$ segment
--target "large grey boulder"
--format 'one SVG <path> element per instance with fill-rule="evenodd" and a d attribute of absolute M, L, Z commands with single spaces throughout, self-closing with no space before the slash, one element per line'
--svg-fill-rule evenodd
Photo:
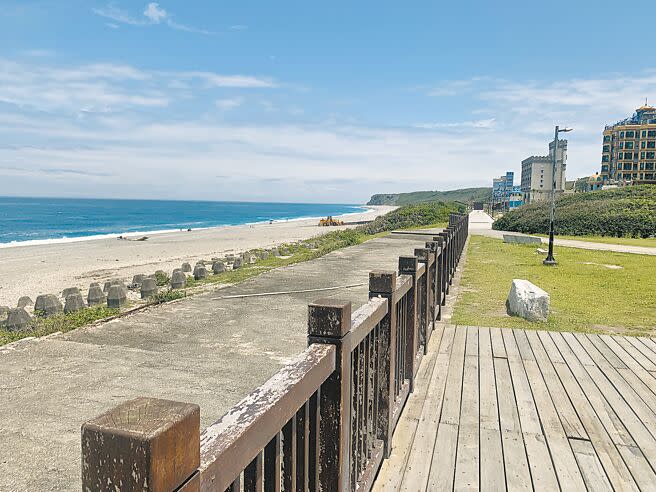
<path fill-rule="evenodd" d="M 541 238 L 539 237 L 523 235 L 505 234 L 504 233 L 503 238 L 504 243 L 515 244 L 541 244 L 542 242 Z"/>
<path fill-rule="evenodd" d="M 89 307 L 101 305 L 105 303 L 106 299 L 103 291 L 98 284 L 91 284 L 88 291 L 87 300 Z"/>
<path fill-rule="evenodd" d="M 279 249 L 276 247 L 275 247 L 271 249 L 271 255 L 275 257 L 279 257 L 280 255 Z"/>
<path fill-rule="evenodd" d="M 513 279 L 510 291 L 506 303 L 506 309 L 508 314 L 512 316 L 518 316 L 529 321 L 547 321 L 550 307 L 550 298 L 549 294 L 529 281 L 521 279 Z"/>
<path fill-rule="evenodd" d="M 33 306 L 34 305 L 34 301 L 28 296 L 23 296 L 19 298 L 17 305 L 17 307 L 22 308 L 29 306 Z"/>
<path fill-rule="evenodd" d="M 194 269 L 194 276 L 195 280 L 199 280 L 207 278 L 208 274 L 207 270 L 204 264 L 198 263 L 196 265 Z"/>
<path fill-rule="evenodd" d="M 239 268 L 242 267 L 242 259 L 239 257 L 235 257 L 233 263 L 232 267 L 233 269 L 234 270 Z"/>
<path fill-rule="evenodd" d="M 63 307 L 62 304 L 56 296 L 52 294 L 44 294 L 38 296 L 36 300 L 34 309 L 35 313 L 40 316 L 47 317 L 52 316 L 63 311 Z"/>
<path fill-rule="evenodd" d="M 5 323 L 5 328 L 9 331 L 23 331 L 29 328 L 31 324 L 31 318 L 24 308 L 17 308 L 9 310 L 8 317 Z"/>
<path fill-rule="evenodd" d="M 71 287 L 63 290 L 62 295 L 62 296 L 65 300 L 69 295 L 74 294 L 79 294 L 80 292 L 78 288 L 76 287 Z"/>
<path fill-rule="evenodd" d="M 107 304 L 108 308 L 112 308 L 116 309 L 122 307 L 127 304 L 127 298 L 126 289 L 119 285 L 112 285 L 109 290 L 107 297 Z"/>
<path fill-rule="evenodd" d="M 83 309 L 86 307 L 82 296 L 78 291 L 77 293 L 73 293 L 67 296 L 65 301 L 64 312 L 69 313 L 75 312 Z"/>
<path fill-rule="evenodd" d="M 171 279 L 171 288 L 174 289 L 184 288 L 186 284 L 186 275 L 181 270 L 177 270 L 173 272 Z"/>
<path fill-rule="evenodd" d="M 191 272 L 192 270 L 190 263 L 186 262 L 184 262 L 181 268 L 183 272 Z"/>
<path fill-rule="evenodd" d="M 157 285 L 155 279 L 149 277 L 144 279 L 141 285 L 141 299 L 145 299 L 157 293 Z"/>
<path fill-rule="evenodd" d="M 223 272 L 227 270 L 226 269 L 225 264 L 221 261 L 217 261 L 219 260 L 213 262 L 212 266 L 212 270 L 214 274 L 218 274 Z"/>

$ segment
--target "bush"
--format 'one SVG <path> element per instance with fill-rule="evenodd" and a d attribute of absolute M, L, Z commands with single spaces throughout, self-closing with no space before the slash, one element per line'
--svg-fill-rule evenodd
<path fill-rule="evenodd" d="M 656 235 L 656 185 L 643 185 L 562 196 L 557 199 L 555 227 L 557 234 L 579 236 L 591 235 L 621 237 L 638 237 L 645 238 Z M 550 217 L 550 201 L 525 205 L 505 214 L 494 222 L 493 229 L 527 233 L 548 234 Z"/>
<path fill-rule="evenodd" d="M 184 290 L 166 290 L 155 294 L 148 298 L 149 304 L 159 304 L 179 299 L 186 297 L 186 294 Z"/>
<path fill-rule="evenodd" d="M 363 225 L 355 229 L 366 234 L 377 234 L 383 232 L 399 229 L 426 226 L 443 222 L 448 222 L 450 213 L 464 213 L 466 209 L 465 205 L 454 202 L 428 202 L 403 206 L 382 216 L 377 217 L 374 221 L 369 224 Z"/>
<path fill-rule="evenodd" d="M 163 286 L 167 285 L 170 281 L 169 277 L 166 273 L 159 271 L 155 273 L 156 286 Z"/>

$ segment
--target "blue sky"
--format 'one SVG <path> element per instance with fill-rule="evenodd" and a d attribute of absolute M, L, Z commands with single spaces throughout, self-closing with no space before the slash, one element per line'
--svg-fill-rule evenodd
<path fill-rule="evenodd" d="M 90 1 L 0 1 L 0 194 L 61 196 L 244 200 L 360 202 L 373 193 L 490 185 L 492 178 L 510 169 L 519 174 L 521 160 L 529 155 L 544 154 L 555 123 L 575 127 L 569 138 L 568 179 L 598 171 L 602 126 L 627 116 L 648 97 L 656 103 L 656 67 L 650 30 L 640 24 L 655 19 L 656 5 L 643 0 L 631 2 L 626 18 L 618 17 L 615 3 L 586 1 L 563 2 L 555 13 L 550 2 L 438 2 L 334 1 L 330 2 Z"/>

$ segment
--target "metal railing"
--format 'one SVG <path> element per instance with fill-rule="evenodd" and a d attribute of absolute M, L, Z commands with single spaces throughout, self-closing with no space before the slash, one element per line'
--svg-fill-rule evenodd
<path fill-rule="evenodd" d="M 447 228 L 409 256 L 400 256 L 398 270 L 371 272 L 369 278 L 369 301 L 351 314 L 351 302 L 323 298 L 308 306 L 308 348 L 292 362 L 236 405 L 218 421 L 201 433 L 198 405 L 148 398 L 131 400 L 82 425 L 82 481 L 84 490 L 104 490 L 109 487 L 120 490 L 194 491 L 325 491 L 370 490 L 381 463 L 390 451 L 390 444 L 400 415 L 413 387 L 414 379 L 441 311 L 467 238 L 468 215 L 452 214 Z"/>

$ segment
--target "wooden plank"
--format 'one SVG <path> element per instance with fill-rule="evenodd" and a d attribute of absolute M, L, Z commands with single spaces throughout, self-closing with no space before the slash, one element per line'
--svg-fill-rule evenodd
<path fill-rule="evenodd" d="M 501 332 L 502 329 L 498 328 L 490 328 L 490 333 L 492 345 L 493 357 L 506 358 L 506 353 Z"/>
<path fill-rule="evenodd" d="M 650 348 L 645 345 L 645 344 L 635 337 L 627 336 L 622 338 L 635 347 L 643 356 L 649 360 L 651 365 L 656 369 L 656 363 L 655 365 L 656 357 L 656 353 Z M 650 370 L 655 370 L 653 369 L 647 369 Z"/>
<path fill-rule="evenodd" d="M 414 391 L 409 397 L 392 439 L 390 456 L 384 461 L 374 485 L 373 490 L 392 490 L 396 491 L 400 489 L 402 481 L 406 475 L 411 475 L 415 467 L 408 460 L 415 441 L 419 420 L 422 415 L 429 387 L 429 381 L 435 370 L 438 354 L 444 346 L 450 347 L 455 333 L 455 327 L 451 325 L 443 325 L 439 324 L 440 328 L 434 334 L 429 342 L 429 350 L 421 365 L 416 377 Z M 445 355 L 448 368 L 449 352 Z M 432 449 L 431 447 L 430 455 L 432 459 Z"/>
<path fill-rule="evenodd" d="M 656 377 L 637 362 L 610 336 L 600 335 L 599 339 L 609 347 L 627 366 L 651 391 L 656 396 Z"/>
<path fill-rule="evenodd" d="M 614 352 L 600 339 L 598 335 L 586 335 L 587 338 L 612 366 L 618 369 L 624 369 L 628 367 L 621 358 Z"/>
<path fill-rule="evenodd" d="M 504 469 L 507 489 L 511 491 L 532 490 L 532 485 L 527 456 L 522 437 L 521 429 L 508 362 L 505 358 L 494 358 L 495 380 L 497 389 L 501 436 L 503 448 Z"/>
<path fill-rule="evenodd" d="M 556 474 L 562 490 L 581 490 L 585 489 L 583 478 L 579 470 L 577 462 L 561 423 L 557 412 L 537 362 L 533 360 L 524 360 L 524 366 L 541 422 Z"/>
<path fill-rule="evenodd" d="M 431 380 L 427 385 L 429 390 L 426 394 L 422 412 L 420 416 L 408 461 L 408 466 L 399 490 L 413 491 L 426 490 L 427 486 L 438 428 L 449 365 L 450 353 L 446 352 L 440 352 L 437 357 Z M 447 347 L 452 347 L 452 341 L 456 332 L 452 329 L 444 334 L 442 346 Z"/>
<path fill-rule="evenodd" d="M 505 490 L 505 475 L 503 463 L 503 453 L 499 420 L 499 411 L 497 403 L 496 383 L 494 371 L 493 350 L 490 328 L 479 328 L 479 368 L 480 404 L 480 483 L 490 490 Z"/>
<path fill-rule="evenodd" d="M 656 353 L 656 341 L 654 338 L 650 337 L 636 337 L 640 340 L 648 347 L 653 351 Z"/>
<path fill-rule="evenodd" d="M 509 366 L 517 403 L 517 408 L 530 469 L 533 487 L 540 490 L 558 490 L 558 482 L 543 432 L 529 383 L 515 338 L 512 331 L 506 330 L 503 335 L 507 353 Z"/>
<path fill-rule="evenodd" d="M 656 437 L 656 414 L 634 389 L 608 361 L 603 356 L 586 336 L 578 333 L 575 337 L 577 341 L 588 353 L 595 362 L 598 368 L 613 386 L 637 416 L 644 425 L 647 430 L 651 432 L 652 437 Z M 597 386 L 603 391 L 602 387 L 598 384 Z M 640 445 L 636 439 L 634 434 L 634 440 Z"/>
<path fill-rule="evenodd" d="M 457 327 L 447 377 L 442 409 L 429 477 L 428 490 L 438 490 L 451 489 L 453 485 L 458 435 L 458 428 L 460 421 L 460 413 L 466 334 L 466 330 Z"/>
<path fill-rule="evenodd" d="M 586 440 L 570 439 L 570 443 L 582 474 L 585 485 L 587 490 L 597 492 L 612 492 L 613 490 L 608 478 L 591 442 Z"/>
<path fill-rule="evenodd" d="M 614 336 L 610 338 L 614 340 L 630 355 L 645 369 L 648 371 L 656 371 L 656 364 L 653 362 L 629 342 L 628 337 Z"/>
<path fill-rule="evenodd" d="M 520 356 L 523 361 L 531 360 L 535 360 L 534 356 L 527 338 L 527 336 L 524 330 L 512 329 L 513 332 Z"/>
<path fill-rule="evenodd" d="M 628 403 L 626 397 L 630 398 L 630 394 L 624 394 L 624 392 L 630 393 L 630 389 L 623 379 L 619 378 L 614 378 L 623 385 L 615 388 L 597 365 L 589 365 L 584 367 L 586 371 L 614 412 L 621 421 L 623 425 L 631 435 L 634 441 L 649 462 L 656 464 L 656 441 L 641 419 Z M 585 349 L 573 335 L 570 337 L 563 336 L 572 350 L 576 353 L 579 353 Z M 656 485 L 656 474 L 653 474 L 653 481 Z"/>
<path fill-rule="evenodd" d="M 459 429 L 457 451 L 454 490 L 479 490 L 479 376 L 478 353 L 478 329 L 474 327 L 467 327 L 467 335 L 464 366 Z"/>
<path fill-rule="evenodd" d="M 539 366 L 546 384 L 555 406 L 565 433 L 568 437 L 578 439 L 588 439 L 588 435 L 568 396 L 566 391 L 555 370 L 544 347 L 539 338 L 539 332 L 533 331 L 527 331 L 526 335 Z"/>
<path fill-rule="evenodd" d="M 607 456 L 616 458 L 607 447 L 597 448 L 598 441 L 594 438 L 600 434 L 599 429 L 595 429 L 594 436 L 585 419 L 581 417 L 584 423 L 611 482 L 616 488 L 636 486 L 635 482 L 641 486 L 645 486 L 649 481 L 649 477 L 645 476 L 646 471 L 649 467 L 645 458 L 635 444 L 629 433 L 617 415 L 596 386 L 560 333 L 550 333 L 551 336 L 566 362 L 568 368 L 575 379 L 575 383 L 580 387 L 597 417 L 621 456 L 622 463 L 614 458 L 612 465 L 604 460 Z M 567 388 L 569 394 L 575 393 L 576 388 Z M 606 442 L 602 439 L 600 445 L 605 446 Z M 578 411 L 579 406 L 574 404 Z"/>

